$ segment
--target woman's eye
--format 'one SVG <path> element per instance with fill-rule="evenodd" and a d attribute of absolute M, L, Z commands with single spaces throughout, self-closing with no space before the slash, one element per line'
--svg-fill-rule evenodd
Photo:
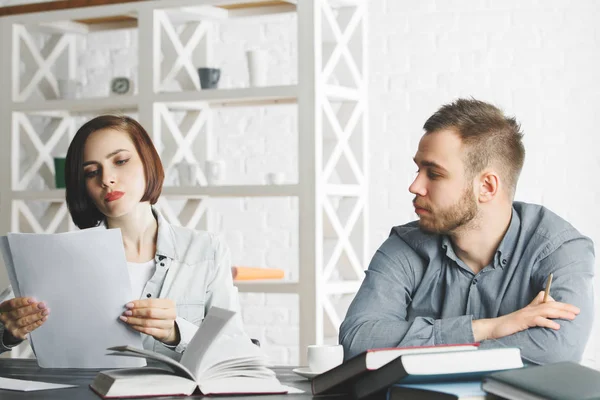
<path fill-rule="evenodd" d="M 125 160 L 120 160 L 116 161 L 116 164 L 119 165 L 123 165 L 129 161 L 129 159 L 123 159 Z"/>
<path fill-rule="evenodd" d="M 88 171 L 84 173 L 85 178 L 92 178 L 98 175 L 98 170 L 93 170 L 95 171 Z"/>

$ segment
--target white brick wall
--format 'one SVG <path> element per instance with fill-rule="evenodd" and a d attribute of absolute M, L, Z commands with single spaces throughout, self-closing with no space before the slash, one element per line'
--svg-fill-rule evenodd
<path fill-rule="evenodd" d="M 594 0 L 567 1 L 563 0 L 424 0 L 417 2 L 405 0 L 371 0 L 369 23 L 370 84 L 369 95 L 372 163 L 370 242 L 373 252 L 388 234 L 390 227 L 414 219 L 408 187 L 414 175 L 412 161 L 425 119 L 442 104 L 461 96 L 470 96 L 495 103 L 520 120 L 524 131 L 527 156 L 516 199 L 544 204 L 570 221 L 600 244 L 599 208 L 600 192 L 594 178 L 600 174 L 600 162 L 595 150 L 600 143 L 595 132 L 600 120 L 596 109 L 600 95 L 600 27 L 600 3 Z M 291 182 L 297 177 L 295 152 L 296 116 L 292 106 L 278 108 L 226 110 L 220 114 L 215 128 L 218 133 L 217 154 L 227 161 L 227 180 L 232 183 L 261 181 L 266 173 L 274 170 L 283 171 Z M 224 202 L 216 211 L 216 228 L 225 232 L 236 262 L 286 268 L 292 276 L 297 276 L 297 203 L 290 199 L 271 199 L 264 203 L 257 200 Z M 270 77 L 273 83 L 290 83 L 296 80 L 295 34 L 290 18 L 264 24 L 228 24 L 218 29 L 214 63 L 223 69 L 222 87 L 244 86 L 248 82 L 242 51 L 253 47 L 267 47 L 272 58 Z M 276 363 L 296 363 L 299 358 L 296 347 L 298 327 L 297 297 L 246 293 L 243 297 L 243 317 L 252 336 L 259 338 Z M 137 42 L 135 35 L 121 31 L 116 34 L 99 34 L 87 39 L 80 60 L 82 76 L 90 93 L 105 93 L 110 76 L 134 74 L 136 59 L 130 55 Z M 593 340 L 586 353 L 585 362 L 600 369 L 600 349 Z M 0 5 L 27 3 L 21 0 L 0 0 Z M 595 288 L 600 288 L 600 280 L 597 276 Z"/>

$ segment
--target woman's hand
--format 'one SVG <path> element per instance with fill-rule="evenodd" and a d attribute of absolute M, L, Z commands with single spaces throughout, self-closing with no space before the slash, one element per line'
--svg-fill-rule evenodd
<path fill-rule="evenodd" d="M 30 297 L 20 297 L 5 301 L 0 304 L 0 320 L 3 324 L 5 328 L 5 335 L 3 339 L 6 339 L 5 344 L 12 344 L 26 339 L 26 335 L 41 326 L 47 320 L 50 310 L 44 302 L 39 302 L 35 299 Z"/>
<path fill-rule="evenodd" d="M 125 305 L 127 309 L 119 318 L 123 321 L 130 325 L 133 329 L 151 336 L 160 341 L 168 345 L 176 345 L 180 342 L 179 332 L 176 325 L 175 320 L 177 316 L 176 311 L 175 302 L 169 299 L 163 298 L 159 299 L 135 300 Z"/>

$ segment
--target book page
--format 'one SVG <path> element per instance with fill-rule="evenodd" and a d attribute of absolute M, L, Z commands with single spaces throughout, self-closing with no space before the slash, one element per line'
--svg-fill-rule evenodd
<path fill-rule="evenodd" d="M 259 378 L 275 378 L 275 373 L 267 367 L 267 359 L 260 347 L 253 344 L 248 336 L 244 334 L 227 335 L 226 333 L 221 335 L 205 353 L 197 376 L 199 380 L 210 380 L 217 376 L 247 376 Z"/>
<path fill-rule="evenodd" d="M 203 359 L 207 351 L 213 344 L 234 316 L 236 312 L 216 307 L 211 307 L 194 336 L 188 345 L 181 359 L 181 364 L 190 370 L 196 378 L 197 382 L 200 378 L 200 374 L 205 368 L 206 361 Z"/>
<path fill-rule="evenodd" d="M 108 355 L 132 357 L 137 357 L 159 361 L 170 366 L 177 375 L 188 378 L 195 381 L 196 379 L 190 370 L 183 365 L 171 358 L 162 354 L 148 350 L 136 348 L 129 346 L 115 346 L 107 349 L 115 352 Z"/>
<path fill-rule="evenodd" d="M 142 366 L 146 363 L 142 359 L 107 357 L 105 348 L 117 345 L 131 345 L 142 348 L 141 334 L 128 327 L 118 319 L 124 310 L 124 305 L 135 298 L 132 293 L 120 229 L 93 228 L 73 232 L 54 234 L 28 234 L 8 233 L 8 241 L 14 264 L 15 275 L 22 296 L 31 296 L 46 303 L 51 310 L 48 320 L 29 335 L 40 367 L 52 368 L 112 368 Z"/>

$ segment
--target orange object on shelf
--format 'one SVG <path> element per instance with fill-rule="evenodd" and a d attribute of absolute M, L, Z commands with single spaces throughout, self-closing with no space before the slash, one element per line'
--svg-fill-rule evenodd
<path fill-rule="evenodd" d="M 241 266 L 235 266 L 231 267 L 233 279 L 236 281 L 256 280 L 275 279 L 284 279 L 284 271 L 280 269 L 272 268 L 251 267 Z"/>

